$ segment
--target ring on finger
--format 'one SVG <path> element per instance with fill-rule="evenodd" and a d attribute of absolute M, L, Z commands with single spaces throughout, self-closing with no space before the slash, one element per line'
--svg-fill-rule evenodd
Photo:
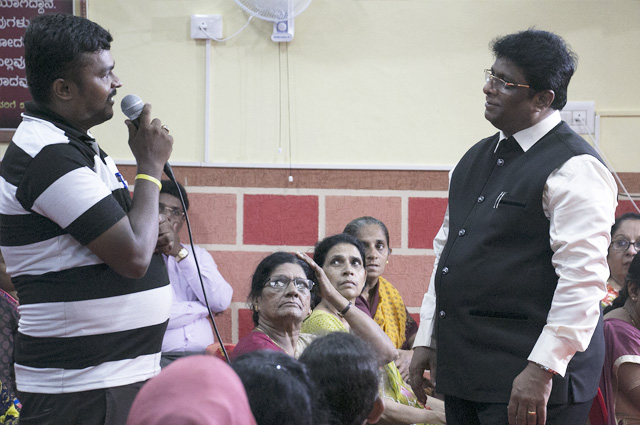
<path fill-rule="evenodd" d="M 536 411 L 532 411 L 531 410 L 527 411 L 527 414 L 530 415 L 535 415 L 537 414 Z"/>
<path fill-rule="evenodd" d="M 168 126 L 167 125 L 163 125 L 160 127 L 168 133 L 170 132 L 170 130 Z"/>

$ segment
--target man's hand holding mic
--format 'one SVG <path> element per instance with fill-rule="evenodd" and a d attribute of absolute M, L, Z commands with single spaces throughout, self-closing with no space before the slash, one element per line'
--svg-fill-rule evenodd
<path fill-rule="evenodd" d="M 145 103 L 138 117 L 134 119 L 129 119 L 125 121 L 129 131 L 129 145 L 138 166 L 138 173 L 142 173 L 151 175 L 157 179 L 161 178 L 162 171 L 169 158 L 172 151 L 173 141 L 173 137 L 169 133 L 166 126 L 163 126 L 160 120 L 156 118 L 150 121 L 151 105 Z"/>

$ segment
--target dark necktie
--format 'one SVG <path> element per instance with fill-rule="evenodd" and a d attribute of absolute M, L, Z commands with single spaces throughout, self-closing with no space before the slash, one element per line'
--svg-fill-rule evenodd
<path fill-rule="evenodd" d="M 500 154 L 519 153 L 523 153 L 523 150 L 513 136 L 510 137 L 500 142 L 500 147 L 497 152 Z"/>

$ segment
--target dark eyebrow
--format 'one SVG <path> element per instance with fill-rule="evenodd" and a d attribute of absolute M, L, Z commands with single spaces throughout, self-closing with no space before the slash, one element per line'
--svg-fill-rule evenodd
<path fill-rule="evenodd" d="M 510 82 L 513 80 L 508 76 L 507 76 L 503 73 L 497 74 L 492 67 L 491 70 L 491 72 L 494 76 L 499 78 L 505 81 L 506 82 Z"/>
<path fill-rule="evenodd" d="M 115 60 L 112 64 L 112 65 L 104 67 L 102 70 L 103 72 L 112 71 L 115 67 Z"/>

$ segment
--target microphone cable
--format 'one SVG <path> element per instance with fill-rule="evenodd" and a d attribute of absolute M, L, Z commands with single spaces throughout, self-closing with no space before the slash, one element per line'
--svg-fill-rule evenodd
<path fill-rule="evenodd" d="M 222 340 L 211 309 L 208 301 L 204 284 L 193 241 L 192 231 L 188 215 L 186 206 L 182 192 L 179 188 L 178 183 L 168 162 L 164 166 L 164 171 L 167 176 L 178 188 L 178 192 L 181 204 L 184 212 L 190 244 L 200 283 L 203 293 L 205 303 L 213 329 L 227 363 L 230 364 L 229 356 Z"/>

